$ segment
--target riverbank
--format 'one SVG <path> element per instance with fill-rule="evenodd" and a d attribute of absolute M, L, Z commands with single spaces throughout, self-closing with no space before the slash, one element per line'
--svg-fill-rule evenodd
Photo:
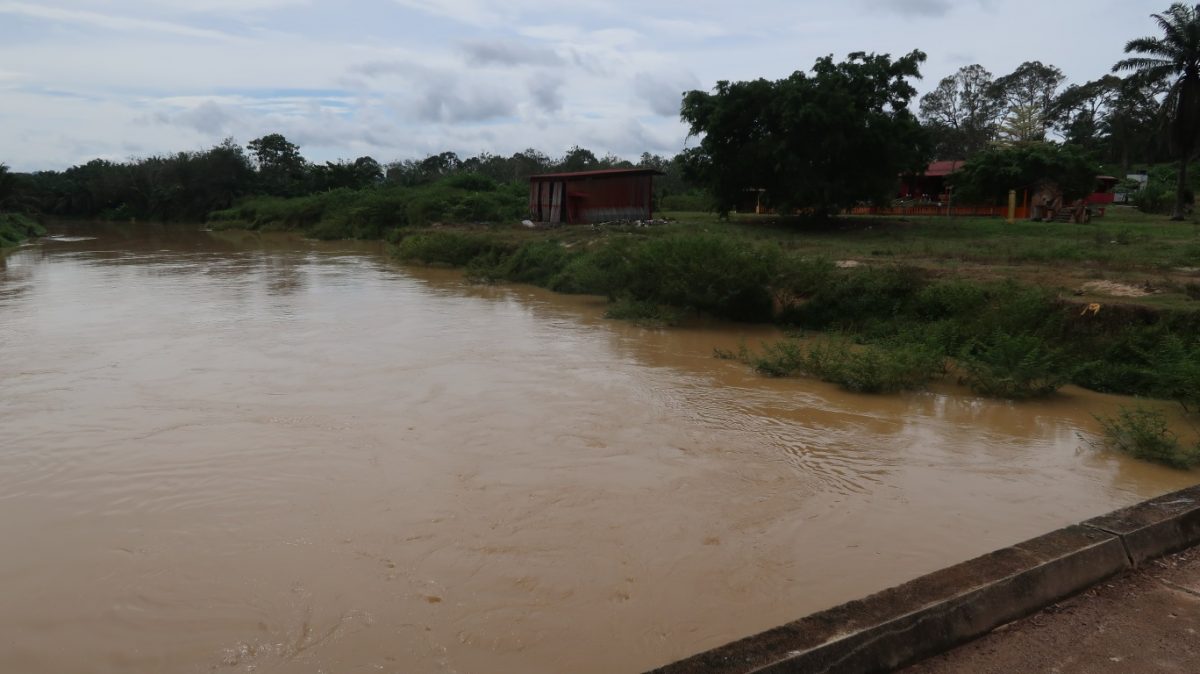
<path fill-rule="evenodd" d="M 11 247 L 18 245 L 31 238 L 45 236 L 47 232 L 45 228 L 35 220 L 23 214 L 11 213 L 0 213 L 0 248 Z"/>
<path fill-rule="evenodd" d="M 600 294 L 611 298 L 610 316 L 660 323 L 673 323 L 690 312 L 747 322 L 773 322 L 790 329 L 840 334 L 841 341 L 815 352 L 793 342 L 756 346 L 726 356 L 739 357 L 767 375 L 813 375 L 855 390 L 884 392 L 917 387 L 952 370 L 979 394 L 1016 398 L 1046 395 L 1068 382 L 1099 391 L 1172 399 L 1191 404 L 1200 401 L 1200 312 L 1192 295 L 1200 296 L 1200 269 L 1184 266 L 1200 258 L 1200 240 L 1194 228 L 1124 212 L 1101 225 L 1007 224 L 997 220 L 837 221 L 820 228 L 762 219 L 726 221 L 685 214 L 669 224 L 644 226 L 634 223 L 535 230 L 503 227 L 446 227 L 397 230 L 396 256 L 410 262 L 461 267 L 477 282 L 527 282 L 560 292 Z M 1157 280 L 1135 288 L 1129 278 L 1151 275 Z"/>

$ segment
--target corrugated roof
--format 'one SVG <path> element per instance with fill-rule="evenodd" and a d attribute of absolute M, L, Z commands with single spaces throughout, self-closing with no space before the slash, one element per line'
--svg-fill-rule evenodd
<path fill-rule="evenodd" d="M 966 161 L 957 160 L 952 161 L 935 161 L 928 166 L 924 173 L 925 176 L 932 176 L 934 177 L 950 175 L 963 167 Z"/>
<path fill-rule="evenodd" d="M 535 175 L 530 177 L 530 181 L 541 181 L 588 178 L 597 177 L 612 177 L 646 175 L 665 175 L 660 171 L 650 168 L 619 168 L 615 169 L 608 169 L 578 172 Z"/>

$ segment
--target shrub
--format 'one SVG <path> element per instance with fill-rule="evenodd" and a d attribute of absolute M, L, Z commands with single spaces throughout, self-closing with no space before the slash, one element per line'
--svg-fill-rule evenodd
<path fill-rule="evenodd" d="M 775 272 L 778 258 L 777 249 L 759 247 L 744 241 L 729 237 L 706 234 L 676 234 L 648 240 L 628 248 L 627 266 L 620 272 L 627 273 L 622 294 L 632 299 L 700 311 L 716 317 L 742 321 L 767 321 L 773 316 L 773 304 L 768 285 Z"/>
<path fill-rule="evenodd" d="M 510 249 L 493 238 L 484 234 L 461 232 L 430 232 L 408 236 L 401 240 L 397 248 L 397 254 L 401 259 L 417 261 L 427 264 L 442 264 L 452 266 L 466 266 L 477 258 L 486 255 L 498 256 L 509 253 Z"/>
<path fill-rule="evenodd" d="M 814 376 L 850 391 L 862 393 L 889 393 L 920 388 L 945 372 L 945 358 L 941 353 L 925 344 L 899 341 L 856 347 L 846 338 L 827 338 L 805 348 L 798 341 L 788 340 L 765 344 L 760 353 L 750 353 L 744 347 L 738 355 L 761 374 L 773 377 L 804 375 Z"/>
<path fill-rule="evenodd" d="M 530 242 L 521 246 L 500 265 L 499 275 L 510 281 L 548 286 L 554 285 L 555 279 L 561 274 L 572 258 L 571 253 L 558 242 L 552 240 Z"/>
<path fill-rule="evenodd" d="M 1121 408 L 1115 418 L 1096 417 L 1104 429 L 1104 444 L 1112 449 L 1126 453 L 1136 458 L 1166 465 L 1174 468 L 1187 469 L 1200 465 L 1200 445 L 1188 446 L 1181 444 L 1177 435 L 1170 429 L 1163 413 L 1138 407 L 1133 409 Z"/>
<path fill-rule="evenodd" d="M 795 312 L 798 322 L 805 327 L 858 330 L 868 323 L 875 321 L 889 321 L 902 314 L 915 296 L 925 285 L 922 271 L 912 267 L 889 267 L 842 270 L 827 277 L 824 283 L 815 289 L 808 301 Z"/>
<path fill-rule="evenodd" d="M 666 307 L 649 302 L 626 299 L 614 301 L 605 312 L 605 318 L 621 320 L 627 320 L 646 327 L 658 327 L 675 325 L 682 321 L 684 313 L 677 309 Z"/>
<path fill-rule="evenodd" d="M 974 341 L 961 353 L 959 361 L 965 371 L 963 382 L 976 392 L 988 396 L 1012 399 L 1023 399 L 1048 395 L 1069 381 L 1071 372 L 1061 351 L 1048 346 L 1042 339 L 1031 333 L 1013 335 L 995 331 L 988 338 Z"/>
<path fill-rule="evenodd" d="M 779 342 L 764 344 L 762 353 L 756 354 L 750 354 L 744 351 L 747 362 L 759 373 L 771 377 L 786 377 L 805 373 L 807 369 L 807 356 L 802 346 L 795 341 L 785 340 Z"/>
<path fill-rule="evenodd" d="M 699 192 L 664 196 L 661 201 L 661 209 L 665 211 L 694 212 L 708 212 L 714 210 L 713 198 L 705 193 Z"/>
<path fill-rule="evenodd" d="M 945 358 L 938 351 L 920 343 L 906 343 L 896 342 L 853 348 L 846 340 L 828 340 L 812 346 L 806 359 L 806 366 L 813 375 L 853 392 L 866 393 L 890 393 L 920 388 L 945 372 Z"/>

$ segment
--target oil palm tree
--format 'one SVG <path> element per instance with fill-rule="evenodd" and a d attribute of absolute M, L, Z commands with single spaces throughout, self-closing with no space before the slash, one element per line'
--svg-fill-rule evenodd
<path fill-rule="evenodd" d="M 1200 4 L 1190 5 L 1175 3 L 1162 14 L 1152 14 L 1163 34 L 1158 37 L 1144 37 L 1127 42 L 1125 53 L 1136 53 L 1141 55 L 1122 60 L 1114 66 L 1113 71 L 1133 71 L 1150 81 L 1173 81 L 1163 104 L 1163 109 L 1169 119 L 1173 149 L 1178 154 L 1180 163 L 1173 220 L 1184 220 L 1185 195 L 1187 186 L 1187 166 L 1196 149 L 1200 128 Z"/>

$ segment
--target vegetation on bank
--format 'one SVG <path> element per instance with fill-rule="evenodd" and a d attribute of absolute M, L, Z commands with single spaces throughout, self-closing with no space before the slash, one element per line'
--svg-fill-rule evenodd
<path fill-rule="evenodd" d="M 297 198 L 262 196 L 245 199 L 235 207 L 210 213 L 209 224 L 216 229 L 244 229 L 268 231 L 298 231 L 317 239 L 380 239 L 396 228 L 421 227 L 443 222 L 465 223 L 514 222 L 524 217 L 528 208 L 526 187 L 499 183 L 490 178 L 477 174 L 457 174 L 426 185 L 412 186 L 388 186 L 366 189 L 341 188 Z"/>
<path fill-rule="evenodd" d="M 806 375 L 836 382 L 851 390 L 886 392 L 919 387 L 948 372 L 981 395 L 1022 398 L 1047 395 L 1068 382 L 1102 391 L 1200 403 L 1200 316 L 1180 289 L 1176 301 L 1152 308 L 1141 304 L 1104 304 L 1098 313 L 1082 311 L 1088 303 L 1032 283 L 966 275 L 945 267 L 917 265 L 919 260 L 880 256 L 863 266 L 844 268 L 827 256 L 798 241 L 731 224 L 708 226 L 581 228 L 531 232 L 500 228 L 423 230 L 398 235 L 397 256 L 408 261 L 464 267 L 474 280 L 531 283 L 562 292 L 600 294 L 612 299 L 614 316 L 670 322 L 690 312 L 732 320 L 768 322 L 840 337 L 813 344 L 800 339 L 746 351 L 740 356 L 763 373 L 775 376 Z M 1048 232 L 1059 226 L 1040 225 Z"/>
<path fill-rule="evenodd" d="M 1200 440 L 1193 444 L 1187 444 L 1172 430 L 1165 414 L 1159 411 L 1138 407 L 1121 409 L 1115 417 L 1096 417 L 1103 427 L 1104 435 L 1101 445 L 1106 448 L 1128 454 L 1136 458 L 1161 464 L 1178 469 L 1189 469 L 1200 465 Z"/>
<path fill-rule="evenodd" d="M 22 214 L 14 213 L 0 213 L 0 248 L 15 246 L 30 238 L 45 236 L 47 232 L 43 226 L 34 219 Z"/>

